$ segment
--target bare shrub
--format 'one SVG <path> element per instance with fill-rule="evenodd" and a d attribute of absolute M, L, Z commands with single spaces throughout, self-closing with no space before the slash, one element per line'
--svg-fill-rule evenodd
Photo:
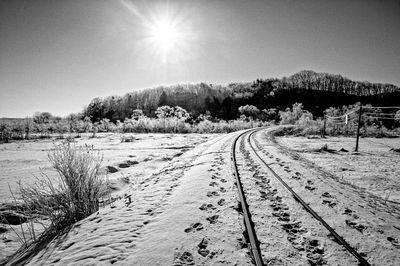
<path fill-rule="evenodd" d="M 288 108 L 284 111 L 280 111 L 279 113 L 280 119 L 280 124 L 284 125 L 289 124 L 294 124 L 300 119 L 304 112 L 302 103 L 295 103 L 294 105 L 293 103 L 292 109 Z"/>
<path fill-rule="evenodd" d="M 48 153 L 48 158 L 58 174 L 58 179 L 54 180 L 42 173 L 42 178 L 37 178 L 37 182 L 32 186 L 27 187 L 20 184 L 20 196 L 25 206 L 29 206 L 31 217 L 38 214 L 43 215 L 49 218 L 50 224 L 45 233 L 55 232 L 84 218 L 95 212 L 99 209 L 99 199 L 105 194 L 107 182 L 104 175 L 100 170 L 102 159 L 98 152 L 95 152 L 91 146 L 79 147 L 74 143 L 64 142 Z"/>
<path fill-rule="evenodd" d="M 313 117 L 311 113 L 307 111 L 304 111 L 302 115 L 299 119 L 295 124 L 295 130 L 297 133 L 297 135 L 306 136 L 312 135 L 316 135 L 320 133 L 322 126 L 322 121 L 318 119 L 319 120 L 313 120 Z"/>

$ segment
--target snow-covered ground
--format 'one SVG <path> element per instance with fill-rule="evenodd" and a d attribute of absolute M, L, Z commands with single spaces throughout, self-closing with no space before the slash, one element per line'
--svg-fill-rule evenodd
<path fill-rule="evenodd" d="M 368 191 L 379 197 L 400 203 L 400 184 L 399 180 L 400 172 L 400 152 L 393 151 L 400 148 L 400 138 L 360 138 L 358 152 L 354 152 L 356 142 L 356 138 L 346 137 L 311 138 L 301 137 L 277 137 L 278 143 L 295 151 L 305 158 L 328 172 L 333 173 L 341 179 L 360 188 Z M 333 152 L 318 151 L 318 150 L 325 145 Z"/>
<path fill-rule="evenodd" d="M 104 154 L 104 167 L 114 167 L 118 171 L 108 174 L 116 193 L 129 195 L 130 199 L 124 198 L 79 222 L 65 234 L 55 239 L 30 259 L 29 265 L 103 265 L 107 264 L 132 265 L 252 265 L 247 242 L 243 234 L 244 229 L 231 162 L 231 147 L 233 140 L 240 132 L 220 135 L 182 135 L 162 134 L 134 135 L 134 142 L 122 143 L 119 136 L 108 134 L 98 139 L 82 139 L 80 143 L 92 144 Z M 400 156 L 389 148 L 398 148 L 398 140 L 372 139 L 361 139 L 359 154 L 352 153 L 354 139 L 341 138 L 331 139 L 313 139 L 289 137 L 278 137 L 277 144 L 265 130 L 256 134 L 253 143 L 263 152 L 262 156 L 278 174 L 352 246 L 374 265 L 398 265 L 400 210 L 398 200 L 398 164 Z M 273 178 L 246 146 L 247 142 L 243 140 L 239 150 L 239 171 L 245 180 L 244 185 L 254 219 L 256 232 L 259 234 L 264 261 L 267 265 L 304 264 L 320 261 L 331 265 L 356 264 L 355 259 L 329 237 L 329 233 L 304 210 L 298 204 Z M 320 152 L 318 148 L 327 143 L 330 149 L 339 150 L 343 148 L 349 151 Z M 298 227 L 288 231 L 285 226 L 287 218 Z M 0 245 L 1 252 L 10 245 L 3 241 Z M 392 189 L 388 197 L 383 186 Z M 382 181 L 374 180 L 372 176 L 380 176 Z M 11 150 L 8 146 L 0 152 Z"/>
<path fill-rule="evenodd" d="M 394 200 L 399 193 L 398 164 L 400 157 L 398 153 L 389 149 L 398 147 L 399 139 L 364 139 L 360 141 L 359 153 L 353 153 L 355 143 L 353 138 L 337 138 L 331 139 L 287 137 L 277 137 L 277 145 L 267 130 L 257 133 L 253 141 L 262 152 L 262 157 L 266 162 L 288 185 L 354 249 L 372 265 L 399 265 L 400 259 L 400 240 L 399 235 L 400 225 L 400 203 Z M 292 241 L 291 250 L 295 253 L 288 253 L 299 257 L 299 261 L 305 257 L 331 265 L 358 265 L 347 253 L 342 255 L 332 242 L 332 237 L 326 229 L 321 230 L 309 219 L 310 215 L 285 191 L 278 185 L 273 185 L 274 178 L 270 178 L 271 174 L 266 173 L 272 193 L 276 188 L 278 194 L 282 199 L 279 213 L 272 208 L 272 216 L 278 216 L 277 222 L 285 230 L 288 222 L 279 222 L 280 217 L 290 217 L 290 222 L 296 224 L 300 222 L 295 231 L 288 231 L 288 239 Z M 379 181 L 363 177 L 382 176 L 392 185 L 392 197 L 387 198 L 383 193 L 378 195 L 375 190 L 369 188 L 379 188 Z M 274 197 L 267 197 L 273 207 L 277 204 Z M 351 175 L 343 176 L 343 168 L 350 169 Z M 289 261 L 284 256 L 270 259 Z M 328 151 L 320 148 L 326 144 L 328 145 Z M 275 247 L 271 246 L 266 251 L 273 251 Z M 309 249 L 307 243 L 313 243 Z M 343 148 L 349 151 L 338 151 Z M 269 215 L 264 211 L 265 217 Z"/>
<path fill-rule="evenodd" d="M 206 265 L 213 264 L 229 264 L 246 265 L 251 263 L 245 242 L 239 213 L 234 209 L 237 205 L 236 190 L 230 170 L 230 154 L 231 134 L 215 138 L 185 153 L 178 159 L 173 160 L 147 178 L 143 179 L 132 193 L 132 202 L 118 201 L 113 208 L 109 206 L 80 222 L 63 237 L 54 241 L 31 260 L 30 265 L 54 264 L 59 265 L 97 265 L 113 263 L 123 265 L 189 265 L 193 263 Z"/>
<path fill-rule="evenodd" d="M 142 179 L 165 163 L 181 155 L 186 151 L 207 140 L 218 135 L 216 134 L 125 134 L 101 133 L 96 135 L 96 138 L 91 138 L 91 134 L 85 134 L 80 138 L 75 139 L 78 145 L 93 145 L 94 150 L 98 150 L 103 157 L 103 167 L 111 166 L 116 168 L 117 172 L 109 175 L 110 180 L 115 180 L 127 176 L 131 179 Z M 0 145 L 0 203 L 12 199 L 9 187 L 15 192 L 17 188 L 17 181 L 21 180 L 25 184 L 29 184 L 35 181 L 35 177 L 40 177 L 43 171 L 46 175 L 55 176 L 54 170 L 51 166 L 47 156 L 48 151 L 54 148 L 54 144 L 60 143 L 61 140 L 43 139 L 45 140 L 25 141 L 21 141 Z M 132 142 L 122 142 L 123 138 L 132 140 Z"/>
<path fill-rule="evenodd" d="M 218 134 L 124 134 L 124 138 L 129 138 L 133 142 L 122 142 L 122 134 L 102 133 L 93 138 L 88 134 L 76 139 L 78 145 L 93 145 L 94 149 L 99 151 L 103 158 L 102 164 L 113 189 L 113 197 L 136 191 L 137 185 L 153 173 L 175 161 L 186 152 L 196 147 L 201 143 L 219 136 Z M 0 208 L 2 203 L 13 201 L 9 187 L 16 193 L 19 179 L 24 184 L 28 185 L 35 181 L 35 177 L 40 177 L 42 172 L 51 177 L 57 176 L 47 158 L 48 151 L 54 147 L 53 140 L 46 139 L 31 141 L 21 141 L 0 145 Z M 9 230 L 0 235 L 0 262 L 4 257 L 13 253 L 20 245 L 18 237 L 9 226 L 0 224 L 1 227 Z M 17 225 L 11 227 L 22 237 L 21 227 Z M 55 140 L 55 144 L 61 141 Z M 35 227 L 40 230 L 40 226 Z"/>

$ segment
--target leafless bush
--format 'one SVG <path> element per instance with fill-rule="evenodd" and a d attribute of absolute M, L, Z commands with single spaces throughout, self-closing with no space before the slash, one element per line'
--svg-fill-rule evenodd
<path fill-rule="evenodd" d="M 52 165 L 57 172 L 58 178 L 55 180 L 43 174 L 37 180 L 34 185 L 28 187 L 20 184 L 19 189 L 21 199 L 29 213 L 29 216 L 32 217 L 39 214 L 49 218 L 50 224 L 46 231 L 48 233 L 55 232 L 84 218 L 95 212 L 99 209 L 99 199 L 104 196 L 107 183 L 104 175 L 100 170 L 102 158 L 99 154 L 95 152 L 91 146 L 79 147 L 75 143 L 64 142 L 48 153 L 48 157 Z"/>

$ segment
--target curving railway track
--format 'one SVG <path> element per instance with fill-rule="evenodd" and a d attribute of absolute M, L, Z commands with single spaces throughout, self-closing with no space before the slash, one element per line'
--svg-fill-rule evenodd
<path fill-rule="evenodd" d="M 280 163 L 280 159 L 266 161 L 265 157 L 274 158 L 268 154 L 266 147 L 262 147 L 254 138 L 255 134 L 263 129 L 259 128 L 244 132 L 236 137 L 232 145 L 232 153 L 233 167 L 239 193 L 239 197 L 245 222 L 246 230 L 253 260 L 256 265 L 273 264 L 303 264 L 320 265 L 324 264 L 355 265 L 370 265 L 368 261 L 360 254 L 337 232 L 331 227 L 327 221 L 323 218 L 298 194 L 294 190 L 270 165 Z M 287 261 L 282 261 L 282 253 L 286 254 Z"/>

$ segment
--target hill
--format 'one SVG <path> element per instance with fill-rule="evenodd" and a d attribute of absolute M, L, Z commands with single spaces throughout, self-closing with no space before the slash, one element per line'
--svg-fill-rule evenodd
<path fill-rule="evenodd" d="M 194 84 L 181 84 L 170 86 L 162 86 L 128 93 L 123 96 L 111 96 L 103 99 L 99 98 L 93 99 L 88 106 L 84 108 L 83 115 L 91 118 L 92 122 L 96 122 L 108 117 L 112 122 L 129 118 L 135 109 L 141 109 L 146 116 L 154 117 L 157 107 L 165 105 L 174 106 L 180 106 L 190 112 L 194 117 L 207 112 L 212 116 L 223 119 L 233 119 L 239 116 L 238 107 L 248 104 L 256 106 L 259 110 L 274 108 L 282 111 L 296 102 L 302 102 L 303 106 L 317 116 L 321 116 L 323 111 L 330 107 L 339 107 L 360 102 L 364 104 L 380 105 L 384 106 L 397 105 L 400 101 L 400 88 L 392 84 L 372 83 L 365 81 L 353 81 L 340 75 L 324 73 L 318 73 L 308 70 L 303 70 L 291 76 L 280 79 L 275 78 L 259 79 L 252 82 L 234 83 L 226 85 L 219 85 L 202 83 Z"/>

